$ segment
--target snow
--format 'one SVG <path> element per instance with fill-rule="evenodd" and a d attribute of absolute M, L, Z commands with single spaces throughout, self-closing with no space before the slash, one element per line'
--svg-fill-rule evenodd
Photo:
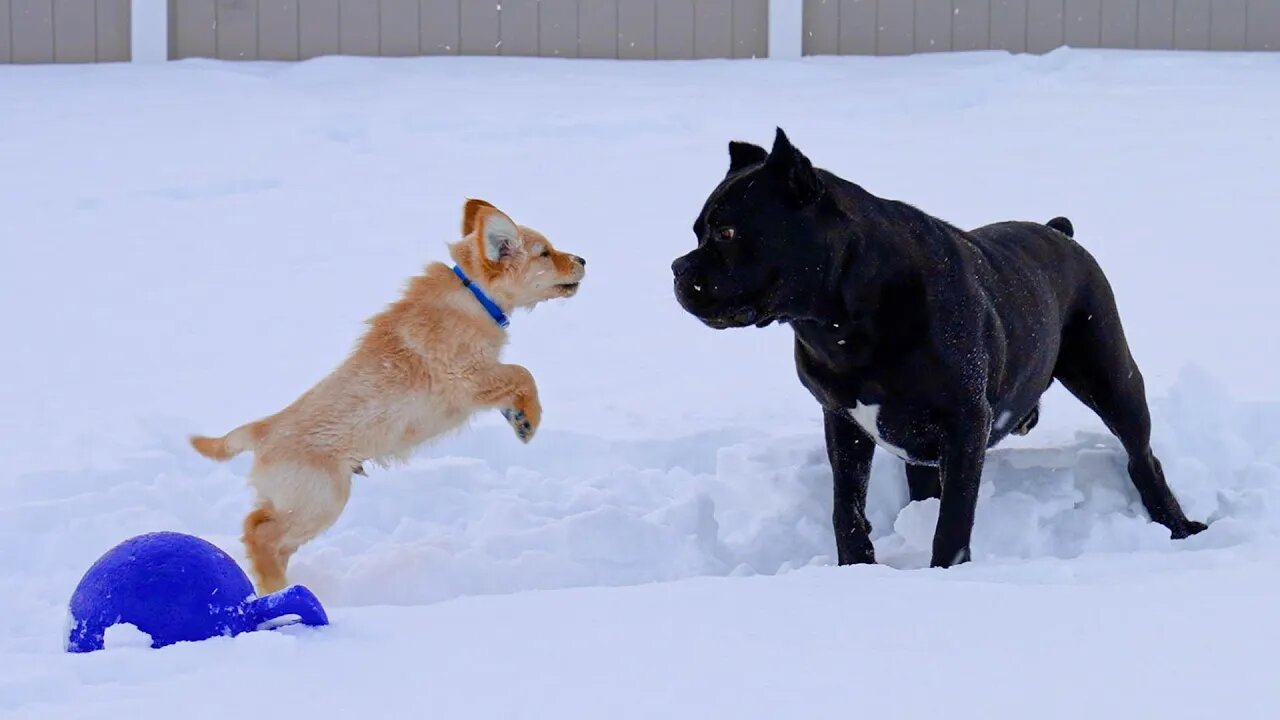
<path fill-rule="evenodd" d="M 1274 169 L 1280 160 L 1280 56 L 1071 50 L 1033 58 L 994 53 L 791 61 L 609 62 L 475 58 L 0 68 L 0 323 L 8 339 L 0 370 L 0 718 L 226 717 L 235 711 L 332 718 L 363 708 L 370 717 L 798 717 L 820 713 L 925 717 L 1129 717 L 1170 713 L 1270 719 L 1280 700 L 1270 657 L 1280 635 L 1280 374 L 1276 373 Z M 1151 397 L 1155 449 L 1189 516 L 1213 523 L 1206 533 L 1175 543 L 1143 513 L 1116 440 L 1058 386 L 1045 397 L 1038 427 L 990 452 L 980 498 L 971 564 L 943 572 L 926 569 L 937 502 L 908 503 L 901 462 L 878 451 L 868 506 L 881 567 L 836 568 L 820 411 L 795 378 L 787 329 L 712 332 L 681 312 L 671 296 L 669 261 L 693 245 L 689 224 L 726 167 L 729 138 L 768 143 L 777 124 L 819 165 L 962 225 L 1066 215 L 1108 273 Z M 508 358 L 534 371 L 546 413 L 536 440 L 523 446 L 495 412 L 395 468 L 360 477 L 339 524 L 298 554 L 290 578 L 316 591 L 334 623 L 321 631 L 295 627 L 150 651 L 135 628 L 114 628 L 109 650 L 76 657 L 61 652 L 67 600 L 81 574 L 108 547 L 137 533 L 167 529 L 199 534 L 242 560 L 238 526 L 248 507 L 247 457 L 218 466 L 189 451 L 189 432 L 220 432 L 287 404 L 339 361 L 362 327 L 424 262 L 443 259 L 466 196 L 484 197 L 590 262 L 578 297 L 513 317 Z"/>

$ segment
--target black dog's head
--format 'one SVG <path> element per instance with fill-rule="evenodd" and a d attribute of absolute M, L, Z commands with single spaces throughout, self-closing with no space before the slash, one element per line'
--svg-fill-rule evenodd
<path fill-rule="evenodd" d="M 772 150 L 737 141 L 729 143 L 730 165 L 727 175 L 709 197 L 693 225 L 698 247 L 673 262 L 675 296 L 683 308 L 709 326 L 718 329 L 785 322 L 805 313 L 813 298 L 808 285 L 820 282 L 825 251 L 820 224 L 825 189 L 824 182 L 809 160 L 791 144 L 784 132 L 778 128 Z"/>

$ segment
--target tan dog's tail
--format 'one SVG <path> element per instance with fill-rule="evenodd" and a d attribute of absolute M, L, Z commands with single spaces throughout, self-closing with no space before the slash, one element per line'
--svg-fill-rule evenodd
<path fill-rule="evenodd" d="M 256 421 L 238 427 L 223 437 L 217 438 L 202 436 L 191 436 L 190 442 L 194 449 L 205 457 L 219 461 L 225 461 L 247 450 L 253 449 L 256 442 L 263 435 L 264 425 L 261 421 Z"/>

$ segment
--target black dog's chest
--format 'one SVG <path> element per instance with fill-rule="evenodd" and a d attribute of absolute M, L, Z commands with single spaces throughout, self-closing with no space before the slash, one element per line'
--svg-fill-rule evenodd
<path fill-rule="evenodd" d="M 911 398 L 885 389 L 871 366 L 838 371 L 798 346 L 796 356 L 797 371 L 802 383 L 827 411 L 839 414 L 857 425 L 884 450 L 912 464 L 935 465 L 939 456 L 939 428 L 931 421 L 932 411 Z"/>

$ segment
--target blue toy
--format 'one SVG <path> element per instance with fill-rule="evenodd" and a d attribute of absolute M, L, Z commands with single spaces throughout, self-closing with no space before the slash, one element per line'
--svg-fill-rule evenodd
<path fill-rule="evenodd" d="M 196 641 L 218 636 L 232 636 L 249 631 L 269 629 L 299 622 L 312 626 L 328 625 L 327 615 L 316 596 L 301 585 L 259 598 L 255 596 L 251 582 L 231 557 L 211 543 L 193 536 L 172 532 L 156 532 L 132 537 L 109 550 L 89 568 L 72 595 L 66 648 L 68 652 L 86 652 L 103 649 L 106 630 L 117 623 L 129 623 L 151 636 L 153 649 L 183 641 Z"/>

